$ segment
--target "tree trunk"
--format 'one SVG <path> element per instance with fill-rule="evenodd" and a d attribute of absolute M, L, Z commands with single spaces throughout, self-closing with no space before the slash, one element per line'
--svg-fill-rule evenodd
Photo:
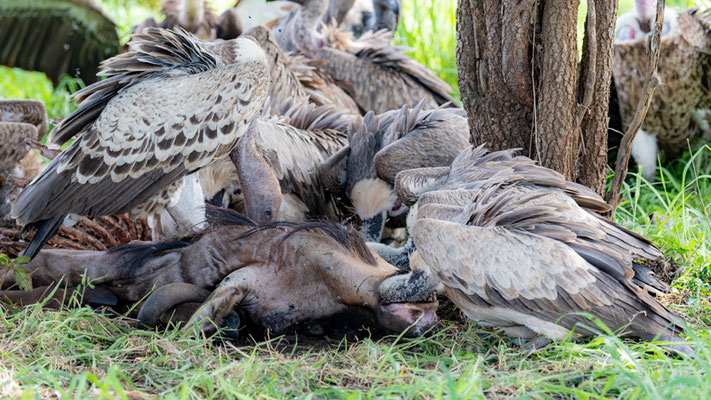
<path fill-rule="evenodd" d="M 459 0 L 457 15 L 457 62 L 462 103 L 468 114 L 472 144 L 487 143 L 492 150 L 523 148 L 523 153 L 560 172 L 569 180 L 578 180 L 602 194 L 604 189 L 607 146 L 607 113 L 611 75 L 612 45 L 617 8 L 616 0 L 590 0 L 590 11 L 582 60 L 578 63 L 577 34 L 577 2 L 568 0 Z"/>

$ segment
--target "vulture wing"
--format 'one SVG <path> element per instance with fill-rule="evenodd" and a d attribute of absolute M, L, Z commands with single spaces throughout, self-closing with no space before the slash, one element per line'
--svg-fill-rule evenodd
<path fill-rule="evenodd" d="M 0 187 L 5 179 L 20 161 L 28 152 L 25 142 L 26 138 L 37 138 L 37 129 L 33 124 L 18 122 L 4 122 L 0 121 L 0 143 L 3 143 L 0 147 Z"/>
<path fill-rule="evenodd" d="M 497 185 L 476 194 L 476 201 L 463 209 L 454 205 L 418 204 L 418 218 L 411 232 L 419 253 L 440 279 L 455 302 L 473 318 L 496 324 L 521 324 L 538 333 L 562 340 L 567 331 L 557 329 L 554 324 L 570 329 L 578 322 L 591 326 L 584 317 L 569 313 L 586 312 L 596 316 L 612 329 L 618 329 L 632 322 L 626 331 L 647 339 L 660 335 L 666 338 L 676 338 L 676 333 L 669 329 L 678 318 L 630 282 L 623 282 L 594 267 L 572 249 L 559 241 L 533 233 L 539 224 L 562 222 L 555 202 L 549 204 L 532 201 L 546 199 L 546 193 L 538 193 L 522 198 L 507 190 L 501 191 Z"/>
<path fill-rule="evenodd" d="M 143 202 L 181 177 L 206 165 L 230 151 L 248 123 L 262 107 L 268 85 L 267 63 L 264 54 L 252 39 L 241 39 L 219 43 L 203 43 L 184 31 L 178 32 L 150 28 L 146 33 L 135 35 L 131 51 L 106 61 L 103 72 L 108 78 L 76 93 L 81 107 L 61 123 L 51 135 L 53 143 L 63 143 L 77 133 L 78 139 L 50 163 L 22 193 L 13 208 L 12 215 L 24 224 L 42 221 L 69 213 L 91 216 L 121 214 Z"/>
<path fill-rule="evenodd" d="M 466 117 L 459 116 L 458 109 L 444 108 L 422 111 L 417 107 L 410 110 L 403 107 L 398 116 L 383 139 L 384 144 L 389 143 L 376 153 L 374 160 L 378 177 L 389 183 L 393 184 L 397 173 L 404 170 L 416 168 L 445 166 L 449 166 L 459 153 L 469 146 L 469 129 Z M 434 153 L 431 149 L 437 149 Z"/>
<path fill-rule="evenodd" d="M 440 105 L 453 101 L 450 86 L 424 66 L 407 56 L 403 47 L 390 45 L 390 35 L 386 30 L 374 33 L 367 32 L 360 39 L 340 45 L 335 40 L 331 40 L 331 46 L 323 48 L 316 56 L 329 62 L 323 68 L 338 82 L 345 82 L 347 86 L 343 88 L 352 96 L 361 109 L 381 113 L 406 105 L 413 107 L 423 98 L 425 98 L 424 108 L 435 108 Z M 390 95 L 383 95 L 384 90 Z"/>
<path fill-rule="evenodd" d="M 37 129 L 37 136 L 32 138 L 39 140 L 43 137 L 47 130 L 48 126 L 48 121 L 44 105 L 41 101 L 25 99 L 10 99 L 8 100 L 0 100 L 0 121 L 11 122 L 19 122 L 33 124 Z"/>
<path fill-rule="evenodd" d="M 3 0 L 0 4 L 0 41 L 3 45 L 0 49 L 0 64 L 44 73 L 57 85 L 64 74 L 81 77 L 87 84 L 97 81 L 96 75 L 101 61 L 116 54 L 120 45 L 115 23 L 105 15 L 93 0 Z"/>

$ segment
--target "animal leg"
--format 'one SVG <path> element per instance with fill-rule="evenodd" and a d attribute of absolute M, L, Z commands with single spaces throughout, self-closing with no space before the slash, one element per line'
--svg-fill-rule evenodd
<path fill-rule="evenodd" d="M 45 302 L 45 306 L 51 308 L 59 308 L 69 302 L 76 293 L 79 295 L 78 299 L 82 304 L 86 304 L 98 306 L 104 305 L 113 306 L 118 303 L 117 297 L 111 292 L 105 289 L 98 287 L 93 289 L 88 287 L 67 287 L 59 281 L 57 284 L 37 287 L 30 291 L 18 290 L 6 290 L 0 291 L 0 301 L 4 301 L 21 306 Z"/>
<path fill-rule="evenodd" d="M 545 336 L 540 336 L 529 342 L 523 346 L 524 350 L 529 351 L 536 352 L 541 351 L 547 346 L 553 342 L 553 340 Z"/>
<path fill-rule="evenodd" d="M 176 282 L 161 287 L 157 289 L 146 299 L 139 312 L 138 317 L 137 328 L 142 329 L 151 329 L 155 327 L 163 314 L 172 308 L 182 303 L 189 302 L 202 302 L 210 296 L 208 290 L 192 284 L 181 282 Z"/>
<path fill-rule="evenodd" d="M 183 330 L 184 332 L 192 330 L 196 326 L 201 331 L 207 334 L 215 333 L 216 329 L 224 324 L 225 320 L 230 314 L 235 306 L 246 296 L 251 280 L 251 275 L 249 270 L 244 268 L 233 272 L 224 278 L 222 282 L 192 317 Z"/>
<path fill-rule="evenodd" d="M 414 248 L 414 244 L 409 246 L 412 242 L 411 238 L 405 246 L 398 248 L 394 248 L 384 244 L 376 242 L 366 242 L 369 249 L 380 256 L 387 262 L 401 270 L 410 271 L 409 259 L 409 255 Z"/>
<path fill-rule="evenodd" d="M 179 232 L 191 232 L 193 229 L 193 225 L 190 220 L 190 218 L 185 211 L 179 207 L 168 207 L 167 210 L 168 213 L 175 223 L 177 227 L 175 228 Z M 175 235 L 178 236 L 183 236 L 181 235 Z"/>
<path fill-rule="evenodd" d="M 656 167 L 657 163 L 658 145 L 656 136 L 650 135 L 640 129 L 632 143 L 631 153 L 635 161 L 642 169 L 642 175 L 649 181 L 653 181 L 655 176 Z"/>

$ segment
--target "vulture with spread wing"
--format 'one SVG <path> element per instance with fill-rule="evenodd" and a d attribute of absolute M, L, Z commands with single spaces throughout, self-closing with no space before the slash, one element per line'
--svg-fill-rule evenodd
<path fill-rule="evenodd" d="M 648 110 L 645 120 L 632 145 L 632 155 L 647 179 L 652 180 L 656 169 L 657 157 L 660 150 L 673 157 L 687 149 L 687 140 L 709 130 L 708 115 L 711 105 L 710 66 L 711 36 L 709 32 L 710 22 L 708 11 L 703 12 L 693 9 L 679 13 L 670 9 L 665 10 L 658 73 L 664 83 L 655 90 L 653 101 Z M 631 122 L 649 74 L 647 39 L 656 14 L 656 0 L 635 0 L 635 10 L 618 18 L 616 29 L 613 60 L 613 72 L 624 127 Z"/>
<path fill-rule="evenodd" d="M 12 215 L 21 224 L 38 226 L 38 231 L 24 254 L 33 257 L 60 226 L 65 216 L 70 213 L 91 216 L 122 214 L 142 204 L 145 209 L 162 209 L 174 203 L 173 195 L 183 178 L 229 153 L 252 119 L 263 106 L 269 83 L 268 69 L 265 54 L 253 39 L 241 39 L 219 42 L 204 42 L 185 32 L 148 28 L 144 34 L 135 35 L 130 45 L 131 51 L 107 60 L 101 73 L 108 78 L 77 92 L 76 98 L 80 108 L 65 119 L 51 132 L 48 141 L 60 145 L 76 135 L 76 140 L 47 166 L 20 195 L 12 209 Z M 161 206 L 145 207 L 146 202 L 154 202 Z"/>
<path fill-rule="evenodd" d="M 595 323 L 579 313 L 588 313 L 599 319 L 611 329 L 648 340 L 657 339 L 680 342 L 680 318 L 665 308 L 650 294 L 665 289 L 665 285 L 637 262 L 661 258 L 663 254 L 646 239 L 595 214 L 609 209 L 608 205 L 591 190 L 566 180 L 555 171 L 539 166 L 526 157 L 514 156 L 511 151 L 488 152 L 482 147 L 470 147 L 459 155 L 449 168 L 405 170 L 398 175 L 396 185 L 399 194 L 407 201 L 416 201 L 408 217 L 408 225 L 417 250 L 411 261 L 413 269 L 429 269 L 441 280 L 445 294 L 469 316 L 483 324 L 502 327 L 510 336 L 530 338 L 539 335 L 555 340 L 562 340 L 574 329 L 575 335 L 587 335 L 596 332 Z M 670 346 L 675 351 L 690 351 L 682 342 Z"/>
<path fill-rule="evenodd" d="M 391 45 L 392 35 L 389 31 L 367 32 L 357 39 L 332 24 L 323 25 L 321 21 L 328 7 L 328 0 L 298 0 L 302 7 L 295 7 L 273 30 L 279 46 L 288 51 L 298 51 L 309 57 L 326 61 L 323 68 L 356 102 L 364 112 L 372 111 L 380 113 L 399 108 L 404 105 L 413 106 L 425 97 L 424 108 L 432 108 L 453 101 L 451 95 L 452 89 L 431 71 L 407 56 L 405 47 Z"/>
<path fill-rule="evenodd" d="M 89 84 L 97 80 L 96 75 L 101 61 L 116 54 L 120 45 L 115 23 L 105 15 L 94 0 L 2 0 L 0 7 L 0 64 L 27 70 L 44 72 L 57 85 L 64 74 L 81 77 L 85 83 Z"/>

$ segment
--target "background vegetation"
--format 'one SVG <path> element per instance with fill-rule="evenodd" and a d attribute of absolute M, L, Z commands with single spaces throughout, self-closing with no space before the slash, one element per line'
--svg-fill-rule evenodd
<path fill-rule="evenodd" d="M 15 310 L 0 307 L 0 397 L 37 398 L 140 398 L 152 395 L 168 398 L 279 398 L 290 397 L 351 399 L 368 397 L 453 398 L 509 397 L 524 398 L 706 398 L 711 391 L 711 339 L 709 335 L 711 308 L 707 297 L 711 291 L 711 230 L 708 217 L 711 200 L 711 148 L 703 146 L 660 169 L 655 183 L 649 183 L 636 174 L 631 174 L 623 190 L 624 200 L 615 216 L 616 221 L 652 239 L 681 268 L 666 271 L 675 276 L 672 292 L 663 301 L 688 319 L 690 340 L 699 357 L 695 359 L 674 359 L 662 353 L 656 345 L 619 339 L 607 334 L 586 342 L 562 342 L 537 353 L 527 352 L 510 339 L 455 318 L 441 322 L 430 337 L 407 340 L 393 337 L 352 342 L 341 341 L 302 346 L 278 338 L 251 346 L 242 347 L 183 337 L 173 330 L 162 334 L 132 330 L 131 321 L 104 316 L 87 308 L 58 311 L 42 310 L 41 305 Z M 454 17 L 456 0 L 403 0 L 402 20 L 396 36 L 413 49 L 411 55 L 434 70 L 456 88 Z M 51 118 L 63 118 L 73 109 L 68 95 L 83 85 L 81 81 L 67 78 L 56 90 L 42 74 L 0 67 L 0 97 L 36 98 L 45 101 Z M 149 15 L 156 15 L 157 0 L 101 0 L 108 14 L 119 23 L 124 42 L 131 26 Z M 670 6 L 710 6 L 709 1 L 667 1 Z M 620 13 L 629 10 L 633 0 L 621 0 Z M 229 6 L 229 0 L 214 1 L 220 10 Z"/>

